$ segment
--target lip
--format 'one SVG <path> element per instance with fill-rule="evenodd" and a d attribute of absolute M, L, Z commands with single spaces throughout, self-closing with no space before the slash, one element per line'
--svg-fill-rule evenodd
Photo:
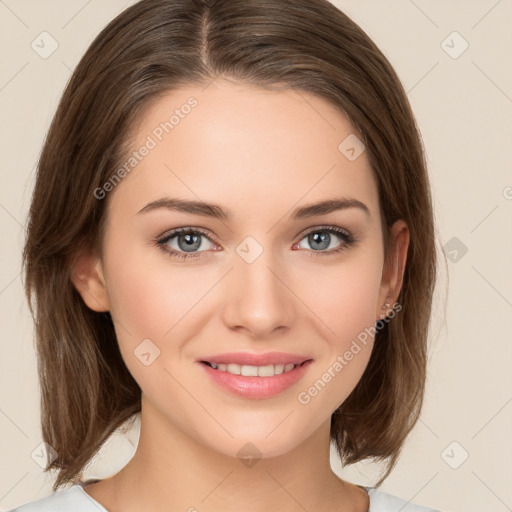
<path fill-rule="evenodd" d="M 280 352 L 269 352 L 260 354 L 256 354 L 244 352 L 237 352 L 235 353 L 227 353 L 209 356 L 199 359 L 198 362 L 207 362 L 219 364 L 221 363 L 257 366 L 264 366 L 272 364 L 288 364 L 286 363 L 300 364 L 312 358 L 307 356 L 303 356 L 295 354 Z"/>
<path fill-rule="evenodd" d="M 259 400 L 273 397 L 283 392 L 293 386 L 304 376 L 314 359 L 304 356 L 275 352 L 265 354 L 231 353 L 203 358 L 197 361 L 212 381 L 222 389 L 233 395 L 245 398 Z M 291 371 L 270 377 L 236 375 L 213 368 L 204 362 L 247 365 L 256 366 L 265 366 L 271 364 L 280 364 L 293 363 L 299 365 Z"/>

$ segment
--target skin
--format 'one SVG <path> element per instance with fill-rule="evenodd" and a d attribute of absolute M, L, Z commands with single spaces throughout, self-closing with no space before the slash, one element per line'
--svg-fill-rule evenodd
<path fill-rule="evenodd" d="M 172 92 L 152 103 L 134 130 L 133 149 L 139 148 L 160 123 L 192 96 L 199 102 L 109 194 L 106 228 L 100 254 L 83 251 L 73 267 L 73 281 L 90 309 L 112 313 L 123 359 L 142 390 L 141 433 L 135 456 L 118 474 L 85 488 L 87 493 L 111 512 L 188 510 L 209 511 L 293 511 L 300 510 L 361 512 L 369 510 L 366 491 L 340 478 L 331 470 L 329 456 L 330 417 L 358 383 L 367 365 L 373 345 L 373 338 L 307 405 L 298 402 L 297 394 L 308 389 L 350 346 L 357 335 L 380 319 L 383 303 L 394 304 L 400 290 L 409 239 L 408 227 L 401 220 L 391 227 L 391 254 L 385 265 L 378 192 L 365 151 L 351 162 L 337 148 L 348 135 L 357 133 L 342 113 L 324 99 L 302 92 L 266 90 L 218 78 L 206 88 L 191 85 Z M 257 352 L 280 351 L 306 355 L 314 360 L 301 381 L 275 397 L 259 400 L 233 396 L 212 383 L 196 360 L 207 355 L 238 351 Z M 154 240 L 174 228 L 203 228 L 212 240 L 202 237 L 197 259 L 181 260 L 169 256 Z M 137 213 L 150 202 L 169 196 L 218 204 L 232 212 L 233 219 L 223 220 L 161 208 L 145 213 Z M 368 206 L 369 215 L 357 207 L 293 221 L 288 218 L 294 208 L 336 197 L 354 198 Z M 352 246 L 332 232 L 327 250 L 308 241 L 308 232 L 325 225 L 347 229 L 357 240 Z M 253 237 L 264 252 L 250 264 L 235 251 L 247 236 Z M 146 367 L 133 352 L 147 338 L 160 349 L 160 356 Z M 245 466 L 236 453 L 250 441 L 262 455 L 252 467 Z M 182 252 L 186 244 L 174 237 L 171 247 Z M 345 249 L 337 254 L 326 254 L 345 244 Z"/>

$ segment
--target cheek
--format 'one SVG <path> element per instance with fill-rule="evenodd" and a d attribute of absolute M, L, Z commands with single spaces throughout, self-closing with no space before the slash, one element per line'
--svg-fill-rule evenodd
<path fill-rule="evenodd" d="M 139 385 L 150 394 L 159 390 L 173 388 L 174 382 L 164 369 L 174 372 L 178 369 L 183 359 L 190 359 L 185 352 L 189 345 L 188 341 L 195 338 L 201 327 L 202 317 L 208 316 L 202 307 L 206 304 L 205 296 L 218 280 L 218 276 L 198 271 L 192 268 L 184 269 L 177 268 L 176 264 L 172 265 L 165 254 L 157 253 L 157 247 L 148 251 L 147 247 L 118 249 L 112 243 L 107 262 L 107 282 L 111 312 L 114 319 L 119 347 L 126 365 Z M 173 390 L 179 392 L 179 385 Z M 153 361 L 147 366 L 143 363 Z"/>
<path fill-rule="evenodd" d="M 166 256 L 162 254 L 148 259 L 143 250 L 139 251 L 132 250 L 125 258 L 118 259 L 116 264 L 110 266 L 107 283 L 111 308 L 118 321 L 131 335 L 135 339 L 154 338 L 162 341 L 166 336 L 187 312 L 197 304 L 206 291 L 205 276 L 197 272 L 183 272 L 177 268 L 173 271 L 169 269 L 170 263 L 165 260 Z"/>
<path fill-rule="evenodd" d="M 108 286 L 113 292 L 109 294 L 111 305 L 111 311 L 122 328 L 130 334 L 134 341 L 146 338 L 159 338 L 166 330 L 170 329 L 172 320 L 173 304 L 166 302 L 173 298 L 177 300 L 177 296 L 162 296 L 162 292 L 158 285 L 158 276 L 152 275 L 152 269 L 138 267 L 136 272 L 130 271 L 130 261 L 124 261 L 111 276 Z"/>
<path fill-rule="evenodd" d="M 341 350 L 364 329 L 375 325 L 382 272 L 382 259 L 378 251 L 367 250 L 352 254 L 337 265 L 323 268 L 305 282 L 300 294 L 307 299 L 306 303 L 317 316 L 321 330 L 331 345 Z"/>
<path fill-rule="evenodd" d="M 323 353 L 309 381 L 305 383 L 298 398 L 299 403 L 309 408 L 321 417 L 328 411 L 333 412 L 348 396 L 357 384 L 365 370 L 371 355 L 374 340 L 376 317 L 382 272 L 382 256 L 376 245 L 372 250 L 362 251 L 340 264 L 316 274 L 316 279 L 310 281 L 302 291 L 308 298 L 308 305 L 317 315 L 316 331 L 321 332 L 328 346 L 322 349 Z"/>
<path fill-rule="evenodd" d="M 156 258 L 147 256 L 147 248 L 138 251 L 133 248 L 122 257 L 122 250 L 109 252 L 107 280 L 111 312 L 114 319 L 118 343 L 124 362 L 132 375 L 146 395 L 154 398 L 159 397 L 165 404 L 166 396 L 180 397 L 183 393 L 180 387 L 169 375 L 169 370 L 174 376 L 175 370 L 173 363 L 181 361 L 182 352 L 189 339 L 194 337 L 196 330 L 194 314 L 201 308 L 196 307 L 211 285 L 205 279 L 203 274 L 170 270 L 166 255 L 158 254 Z M 195 393 L 194 385 L 187 385 L 187 389 Z M 182 399 L 185 404 L 189 398 L 185 395 Z"/>

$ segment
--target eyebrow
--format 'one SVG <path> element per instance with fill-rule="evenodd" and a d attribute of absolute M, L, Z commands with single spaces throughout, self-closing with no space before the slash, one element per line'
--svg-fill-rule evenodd
<path fill-rule="evenodd" d="M 138 214 L 147 213 L 159 209 L 165 209 L 214 218 L 222 220 L 228 220 L 233 217 L 232 213 L 219 205 L 200 201 L 179 199 L 166 197 L 150 202 L 139 211 Z M 334 198 L 306 205 L 295 209 L 290 216 L 290 220 L 298 220 L 306 218 L 328 214 L 334 211 L 343 210 L 351 208 L 358 208 L 370 216 L 369 208 L 365 204 L 358 200 L 351 198 Z"/>

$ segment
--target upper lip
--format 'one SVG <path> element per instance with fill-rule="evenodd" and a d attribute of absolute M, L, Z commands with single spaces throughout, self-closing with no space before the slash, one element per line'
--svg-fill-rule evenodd
<path fill-rule="evenodd" d="M 233 364 L 253 366 L 262 366 L 293 363 L 297 365 L 313 358 L 295 354 L 280 352 L 270 352 L 258 354 L 243 352 L 236 352 L 234 353 L 227 353 L 209 356 L 200 359 L 197 361 L 219 364 Z"/>

